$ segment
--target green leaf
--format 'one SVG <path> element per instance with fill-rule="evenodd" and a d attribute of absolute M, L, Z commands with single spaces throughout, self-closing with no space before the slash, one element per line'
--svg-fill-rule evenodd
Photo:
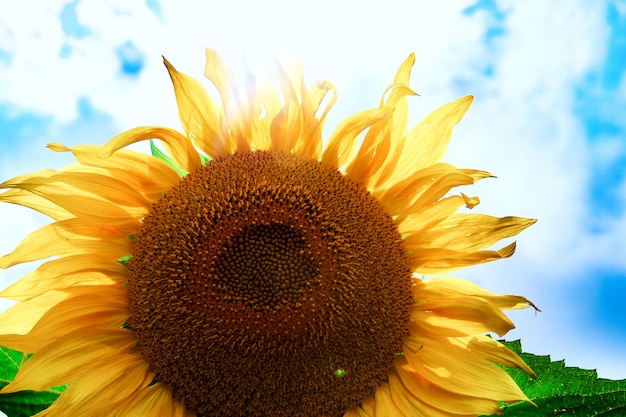
<path fill-rule="evenodd" d="M 53 387 L 47 390 L 39 392 L 33 391 L 23 391 L 12 393 L 0 394 L 0 411 L 11 417 L 29 417 L 49 407 L 59 396 L 67 386 L 61 386 L 57 387 Z M 27 361 L 29 357 L 18 351 L 10 349 L 4 347 L 0 347 L 0 389 L 12 381 L 22 364 Z"/>
<path fill-rule="evenodd" d="M 49 407 L 58 397 L 66 387 L 62 386 L 39 392 L 31 391 L 22 391 L 14 393 L 0 394 L 0 410 L 9 417 L 30 417 Z"/>
<path fill-rule="evenodd" d="M 4 347 L 0 347 L 0 388 L 2 388 L 6 385 L 13 380 L 23 362 L 25 362 L 25 358 L 23 353 L 18 351 L 12 350 Z"/>
<path fill-rule="evenodd" d="M 609 417 L 626 415 L 626 380 L 617 380 L 599 379 L 595 370 L 586 370 L 574 367 L 566 367 L 564 361 L 552 361 L 549 356 L 539 356 L 527 353 L 522 353 L 521 341 L 504 342 L 507 346 L 521 356 L 524 360 L 536 373 L 536 378 L 532 378 L 522 371 L 517 369 L 507 369 L 507 371 L 528 397 L 535 403 L 536 407 L 529 403 L 519 403 L 505 407 L 504 417 L 536 417 L 557 416 L 561 417 L 572 416 L 596 416 Z"/>

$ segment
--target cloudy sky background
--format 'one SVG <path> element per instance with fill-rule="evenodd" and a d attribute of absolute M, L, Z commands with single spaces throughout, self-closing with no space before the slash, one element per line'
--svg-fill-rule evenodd
<path fill-rule="evenodd" d="M 216 49 L 242 79 L 246 69 L 272 75 L 275 59 L 291 55 L 301 63 L 309 84 L 320 78 L 334 82 L 339 95 L 326 129 L 326 138 L 341 119 L 355 112 L 376 106 L 400 63 L 412 51 L 417 57 L 410 86 L 422 96 L 410 98 L 411 121 L 417 122 L 431 110 L 461 95 L 475 94 L 475 102 L 456 132 L 446 160 L 459 166 L 487 170 L 499 176 L 462 191 L 483 201 L 474 211 L 537 218 L 539 223 L 519 236 L 515 257 L 455 274 L 473 280 L 495 292 L 524 294 L 544 310 L 511 313 L 518 328 L 507 335 L 509 339 L 521 338 L 526 351 L 566 360 L 571 365 L 597 370 L 602 377 L 626 379 L 626 211 L 626 1 L 622 0 L 460 0 L 441 2 L 433 0 L 360 0 L 301 2 L 291 0 L 177 1 L 34 0 L 15 2 L 0 0 L 0 180 L 41 168 L 58 168 L 71 161 L 66 155 L 49 152 L 44 144 L 53 141 L 68 145 L 103 142 L 123 130 L 139 125 L 179 126 L 172 89 L 160 55 L 165 55 L 179 70 L 201 78 L 205 47 Z M 48 221 L 30 210 L 5 204 L 0 207 L 0 253 L 9 253 L 26 234 Z M 0 272 L 0 286 L 5 286 L 33 268 L 29 265 Z"/>

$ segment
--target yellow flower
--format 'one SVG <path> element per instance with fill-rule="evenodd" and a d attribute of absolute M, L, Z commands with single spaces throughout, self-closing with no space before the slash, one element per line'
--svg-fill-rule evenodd
<path fill-rule="evenodd" d="M 485 334 L 503 335 L 514 326 L 501 310 L 527 307 L 533 303 L 520 296 L 496 296 L 464 280 L 443 277 L 424 280 L 417 275 L 442 273 L 512 255 L 514 243 L 496 251 L 488 248 L 503 238 L 513 236 L 534 222 L 528 219 L 456 212 L 477 205 L 479 198 L 450 193 L 452 189 L 491 176 L 488 172 L 459 168 L 440 162 L 454 128 L 473 100 L 465 96 L 438 109 L 407 131 L 407 96 L 414 94 L 408 86 L 413 54 L 402 64 L 378 107 L 355 114 L 341 122 L 323 146 L 321 128 L 335 100 L 335 88 L 326 81 L 307 88 L 298 67 L 283 70 L 278 91 L 251 78 L 244 95 L 239 92 L 228 67 L 214 51 L 207 49 L 205 74 L 218 90 L 222 103 L 214 103 L 198 81 L 177 71 L 167 61 L 185 134 L 163 127 L 139 127 L 120 134 L 104 145 L 49 146 L 54 152 L 72 152 L 78 162 L 59 170 L 43 170 L 2 182 L 0 200 L 23 205 L 50 216 L 54 221 L 29 235 L 13 252 L 0 258 L 0 267 L 53 257 L 0 294 L 18 303 L 0 316 L 0 345 L 34 354 L 2 393 L 70 384 L 56 402 L 38 416 L 273 416 L 466 416 L 498 412 L 498 401 L 509 403 L 528 399 L 496 363 L 533 373 L 519 357 Z M 153 156 L 122 148 L 147 139 L 160 139 L 165 151 L 153 146 Z"/>

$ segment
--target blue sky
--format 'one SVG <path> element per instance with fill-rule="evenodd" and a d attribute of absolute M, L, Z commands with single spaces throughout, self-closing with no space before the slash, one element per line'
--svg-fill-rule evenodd
<path fill-rule="evenodd" d="M 567 360 L 570 365 L 597 369 L 603 377 L 626 378 L 626 303 L 622 301 L 626 288 L 626 0 L 528 0 L 523 2 L 487 0 L 456 0 L 447 2 L 410 0 L 296 3 L 288 0 L 180 1 L 35 0 L 13 3 L 0 14 L 0 179 L 42 168 L 57 168 L 71 161 L 67 156 L 46 151 L 45 144 L 51 141 L 67 144 L 102 143 L 118 132 L 139 125 L 154 124 L 178 127 L 174 98 L 161 56 L 165 56 L 179 69 L 201 78 L 205 46 L 218 50 L 240 77 L 245 69 L 272 74 L 274 59 L 291 55 L 301 63 L 309 82 L 326 78 L 336 85 L 339 97 L 326 129 L 326 138 L 341 119 L 357 111 L 375 106 L 399 64 L 411 51 L 417 54 L 411 87 L 422 95 L 410 100 L 412 122 L 416 122 L 435 107 L 461 95 L 475 94 L 474 104 L 457 130 L 446 160 L 460 166 L 489 170 L 499 176 L 463 191 L 481 197 L 481 204 L 473 210 L 498 215 L 520 215 L 539 219 L 537 224 L 517 238 L 519 248 L 514 258 L 461 271 L 455 274 L 475 281 L 495 292 L 524 294 L 542 307 L 543 313 L 517 312 L 511 315 L 518 327 L 507 338 L 522 338 L 526 350 Z M 0 205 L 1 253 L 8 253 L 22 238 L 47 220 L 25 209 Z M 32 267 L 0 271 L 0 285 L 7 285 Z"/>

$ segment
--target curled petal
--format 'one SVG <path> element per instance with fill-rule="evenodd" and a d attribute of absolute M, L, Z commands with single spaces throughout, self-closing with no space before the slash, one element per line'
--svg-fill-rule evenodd
<path fill-rule="evenodd" d="M 232 151 L 228 136 L 223 136 L 220 124 L 220 113 L 203 86 L 195 79 L 185 74 L 178 72 L 164 57 L 164 62 L 172 80 L 177 102 L 180 121 L 188 137 L 205 153 L 213 158 L 225 156 Z"/>
<path fill-rule="evenodd" d="M 56 152 L 71 152 L 81 164 L 92 167 L 101 168 L 108 172 L 112 177 L 124 182 L 132 189 L 144 195 L 160 197 L 163 192 L 170 189 L 180 181 L 178 174 L 166 163 L 156 158 L 137 152 L 122 149 L 117 151 L 109 157 L 103 157 L 104 147 L 99 145 L 81 145 L 69 147 L 56 143 L 50 143 L 47 147 Z"/>
<path fill-rule="evenodd" d="M 249 107 L 241 104 L 241 99 L 232 72 L 217 52 L 208 48 L 205 51 L 206 61 L 204 75 L 214 84 L 222 100 L 221 121 L 222 136 L 228 137 L 228 142 L 234 146 L 234 150 L 239 150 L 243 151 L 250 148 L 250 120 Z"/>
<path fill-rule="evenodd" d="M 391 85 L 389 96 L 386 102 L 381 103 L 380 109 L 388 109 L 390 116 L 380 120 L 370 127 L 356 156 L 346 170 L 347 175 L 356 182 L 366 185 L 373 183 L 383 184 L 394 170 L 402 149 L 407 120 L 407 114 L 406 95 L 416 94 L 406 86 L 401 84 Z M 404 129 L 401 134 L 398 129 Z"/>
<path fill-rule="evenodd" d="M 330 137 L 328 144 L 322 155 L 322 163 L 338 168 L 342 167 L 352 159 L 354 150 L 356 146 L 356 137 L 367 128 L 384 118 L 389 116 L 387 109 L 373 109 L 358 113 L 346 119 L 339 124 Z"/>
<path fill-rule="evenodd" d="M 374 195 L 383 203 L 388 211 L 394 215 L 399 215 L 403 219 L 411 216 L 413 212 L 435 204 L 454 187 L 472 184 L 478 180 L 492 176 L 489 172 L 473 170 L 459 169 L 449 164 L 437 163 L 414 173 L 411 177 L 393 184 L 387 188 L 374 191 Z"/>
<path fill-rule="evenodd" d="M 193 146 L 190 140 L 178 132 L 172 129 L 161 127 L 142 126 L 131 129 L 116 136 L 107 143 L 104 148 L 105 155 L 110 155 L 118 150 L 131 144 L 146 140 L 155 139 L 161 140 L 177 165 L 188 172 L 192 172 L 199 168 L 201 164 L 200 156 Z"/>
<path fill-rule="evenodd" d="M 322 136 L 322 130 L 327 116 L 330 110 L 336 101 L 336 95 L 334 86 L 330 83 L 326 81 L 316 83 L 303 97 L 301 105 L 301 137 L 294 150 L 295 154 L 318 160 L 321 158 L 323 145 Z M 332 95 L 319 115 L 320 107 L 330 92 L 331 96 Z"/>

